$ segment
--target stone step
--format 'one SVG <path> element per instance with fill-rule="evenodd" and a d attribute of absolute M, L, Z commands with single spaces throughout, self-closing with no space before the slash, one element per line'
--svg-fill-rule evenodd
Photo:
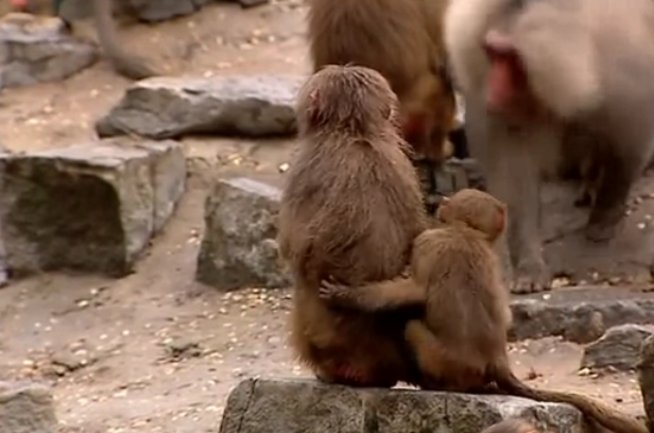
<path fill-rule="evenodd" d="M 426 433 L 430 432 L 449 433 L 478 433 L 484 428 L 501 420 L 513 417 L 522 417 L 544 432 L 571 433 L 580 433 L 586 430 L 581 414 L 576 408 L 565 404 L 543 403 L 517 397 L 485 395 L 461 394 L 403 389 L 385 389 L 357 388 L 324 384 L 314 380 L 275 380 L 249 379 L 242 382 L 229 394 L 219 433 L 392 433 Z"/>

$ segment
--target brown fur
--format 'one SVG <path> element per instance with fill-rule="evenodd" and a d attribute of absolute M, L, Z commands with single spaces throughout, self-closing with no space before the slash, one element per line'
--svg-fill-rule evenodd
<path fill-rule="evenodd" d="M 157 71 L 149 65 L 147 60 L 129 53 L 124 48 L 124 44 L 120 42 L 116 29 L 113 16 L 113 6 L 117 6 L 123 12 L 127 14 L 130 10 L 125 0 L 84 0 L 92 3 L 93 18 L 99 41 L 105 56 L 117 72 L 126 78 L 138 80 L 158 75 Z M 53 11 L 52 0 L 30 0 L 25 9 L 31 13 L 48 13 L 57 14 L 67 21 L 66 14 L 71 14 L 77 17 L 84 16 L 84 13 L 71 9 L 76 7 L 72 0 L 68 0 L 71 4 L 65 4 L 61 6 L 59 11 Z M 78 2 L 83 0 L 76 0 Z"/>
<path fill-rule="evenodd" d="M 400 380 L 411 381 L 414 369 L 402 338 L 402 331 L 405 321 L 399 314 L 377 315 L 331 309 L 318 295 L 320 281 L 330 274 L 349 284 L 358 285 L 364 282 L 389 279 L 399 274 L 407 265 L 413 239 L 427 226 L 416 174 L 406 154 L 407 145 L 398 134 L 396 117 L 397 99 L 386 80 L 377 72 L 363 67 L 327 66 L 308 79 L 299 94 L 297 112 L 301 146 L 288 175 L 279 217 L 279 244 L 282 257 L 288 261 L 295 281 L 292 321 L 292 345 L 301 360 L 310 366 L 319 378 L 325 381 L 365 386 L 391 386 Z"/>
<path fill-rule="evenodd" d="M 541 175 L 551 173 L 566 155 L 560 147 L 581 146 L 576 152 L 589 156 L 595 175 L 588 176 L 596 184 L 586 232 L 587 240 L 602 243 L 613 238 L 624 213 L 628 193 L 654 152 L 654 125 L 651 121 L 654 111 L 654 53 L 650 48 L 654 39 L 654 3 L 650 0 L 629 0 L 620 6 L 612 0 L 544 0 L 518 3 L 511 0 L 453 0 L 445 18 L 445 40 L 454 77 L 466 100 L 466 132 L 472 156 L 478 159 L 487 177 L 489 191 L 507 203 L 512 216 L 508 234 L 508 245 L 514 272 L 512 290 L 516 292 L 540 291 L 550 287 L 550 273 L 544 261 L 539 233 L 539 184 Z M 590 146 L 580 142 L 570 130 L 577 130 L 589 138 Z"/>
<path fill-rule="evenodd" d="M 466 188 L 456 193 L 439 207 L 437 216 L 443 227 L 427 230 L 417 237 L 414 243 L 410 277 L 353 287 L 323 282 L 320 293 L 323 299 L 371 313 L 422 302 L 425 307 L 424 320 L 413 319 L 407 323 L 405 336 L 416 357 L 423 376 L 419 384 L 424 388 L 462 392 L 482 392 L 495 382 L 500 392 L 545 401 L 569 403 L 575 406 L 588 417 L 616 433 L 646 433 L 647 429 L 638 421 L 582 395 L 533 389 L 519 380 L 511 371 L 507 351 L 507 334 L 511 321 L 508 291 L 503 288 L 500 267 L 492 245 L 504 231 L 506 216 L 505 205 L 487 193 Z"/>
<path fill-rule="evenodd" d="M 398 95 L 401 107 L 400 115 L 404 136 L 414 148 L 414 156 L 418 159 L 424 157 L 431 162 L 440 162 L 444 156 L 444 147 L 448 132 L 454 127 L 455 103 L 453 89 L 445 69 L 445 57 L 442 39 L 442 19 L 447 0 L 311 0 L 310 5 L 308 32 L 314 71 L 328 64 L 354 64 L 375 69 L 388 79 L 394 92 Z"/>

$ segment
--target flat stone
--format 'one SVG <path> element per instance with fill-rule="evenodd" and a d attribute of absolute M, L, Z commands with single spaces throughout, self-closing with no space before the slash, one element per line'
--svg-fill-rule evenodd
<path fill-rule="evenodd" d="M 196 12 L 202 7 L 212 0 L 128 0 L 132 10 L 140 20 L 148 22 L 157 22 L 171 19 L 176 17 L 185 16 Z"/>
<path fill-rule="evenodd" d="M 509 417 L 523 417 L 541 431 L 555 431 L 559 433 L 579 433 L 586 430 L 579 410 L 565 404 L 541 403 L 519 397 L 447 393 L 404 389 L 357 388 L 325 384 L 312 380 L 249 380 L 240 383 L 229 395 L 219 433 L 306 433 L 331 433 L 335 431 L 343 433 L 389 433 L 393 432 L 420 433 L 434 432 L 445 433 L 478 433 L 484 428 Z"/>
<path fill-rule="evenodd" d="M 598 340 L 588 345 L 584 349 L 584 354 L 581 363 L 581 368 L 601 369 L 610 367 L 618 370 L 627 371 L 635 369 L 639 361 L 641 346 L 648 337 L 652 335 L 652 328 L 638 325 L 629 324 L 611 328 Z"/>
<path fill-rule="evenodd" d="M 223 290 L 233 290 L 251 286 L 271 288 L 286 287 L 290 285 L 290 278 L 280 266 L 280 261 L 276 239 L 277 233 L 276 219 L 278 215 L 281 192 L 278 188 L 247 178 L 240 177 L 217 182 L 208 196 L 205 205 L 205 230 L 198 258 L 196 279 L 201 282 Z"/>
<path fill-rule="evenodd" d="M 75 269 L 121 276 L 127 274 L 152 237 L 160 230 L 171 215 L 177 202 L 184 190 L 186 173 L 185 158 L 180 144 L 173 141 L 133 143 L 107 140 L 88 144 L 18 155 L 0 155 L 0 229 L 3 235 L 7 268 L 13 273 L 21 274 L 58 269 Z"/>
<path fill-rule="evenodd" d="M 232 76 L 208 78 L 187 78 L 157 77 L 144 80 L 133 84 L 118 104 L 103 118 L 96 123 L 96 130 L 100 136 L 105 137 L 132 133 L 155 139 L 175 138 L 191 134 L 232 134 L 255 137 L 293 134 L 296 130 L 294 103 L 296 93 L 302 81 L 302 77 L 290 76 L 262 76 Z"/>
<path fill-rule="evenodd" d="M 10 13 L 0 18 L 0 88 L 24 86 L 42 82 L 60 81 L 93 64 L 97 58 L 97 51 L 95 46 L 88 41 L 78 40 L 67 33 L 63 21 L 56 17 L 37 16 L 23 13 Z"/>
<path fill-rule="evenodd" d="M 55 415 L 53 397 L 50 389 L 43 385 L 26 382 L 0 382 L 0 433 L 55 433 L 57 426 L 57 420 Z"/>

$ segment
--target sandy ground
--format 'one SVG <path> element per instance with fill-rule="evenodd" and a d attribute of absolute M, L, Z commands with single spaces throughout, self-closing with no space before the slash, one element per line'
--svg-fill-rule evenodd
<path fill-rule="evenodd" d="M 53 384 L 61 432 L 217 432 L 228 392 L 243 378 L 255 376 L 272 377 L 307 376 L 307 372 L 293 361 L 286 343 L 290 295 L 288 290 L 267 291 L 254 288 L 227 294 L 194 282 L 195 262 L 203 229 L 203 202 L 211 178 L 239 173 L 278 183 L 278 165 L 288 159 L 291 143 L 283 141 L 242 141 L 204 138 L 184 140 L 192 174 L 187 191 L 175 215 L 138 266 L 137 272 L 120 280 L 72 274 L 45 274 L 16 282 L 0 291 L 0 379 L 30 378 Z M 303 24 L 305 9 L 301 1 L 281 0 L 270 5 L 244 11 L 233 5 L 215 3 L 196 15 L 152 26 L 136 24 L 122 30 L 136 52 L 151 55 L 160 67 L 172 75 L 205 75 L 235 73 L 300 73 L 308 70 Z M 0 101 L 0 143 L 13 150 L 29 150 L 63 146 L 94 140 L 93 122 L 120 98 L 129 82 L 115 75 L 104 61 L 64 82 L 3 91 Z M 632 412 L 643 412 L 634 375 L 618 374 L 590 376 L 577 373 L 582 347 L 553 339 L 520 343 L 511 347 L 511 358 L 520 377 L 535 376 L 532 384 L 584 392 Z"/>

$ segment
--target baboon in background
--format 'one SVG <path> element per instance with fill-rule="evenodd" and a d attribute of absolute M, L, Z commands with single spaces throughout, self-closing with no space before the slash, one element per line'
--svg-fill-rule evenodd
<path fill-rule="evenodd" d="M 95 26 L 101 46 L 105 56 L 118 73 L 128 78 L 137 80 L 159 75 L 148 63 L 148 61 L 127 52 L 119 39 L 113 17 L 112 9 L 114 2 L 110 0 L 87 0 L 91 6 Z M 75 3 L 71 0 L 11 0 L 12 4 L 16 9 L 34 13 L 52 13 L 63 18 L 70 27 L 71 24 L 65 15 L 83 16 L 83 13 L 78 13 L 71 9 L 76 7 L 83 8 L 85 3 Z M 126 0 L 116 1 L 123 10 L 127 10 Z"/>
<path fill-rule="evenodd" d="M 415 161 L 426 161 L 432 171 L 434 164 L 442 161 L 445 144 L 449 133 L 454 127 L 456 107 L 453 88 L 446 70 L 445 55 L 442 33 L 442 21 L 447 0 L 310 0 L 308 35 L 314 72 L 329 64 L 353 64 L 375 69 L 387 79 L 400 101 L 400 116 L 404 138 L 413 146 Z"/>
<path fill-rule="evenodd" d="M 319 296 L 320 281 L 330 275 L 355 286 L 371 281 L 384 280 L 398 276 L 408 264 L 413 239 L 428 226 L 415 171 L 407 155 L 411 150 L 399 134 L 397 116 L 397 98 L 382 75 L 365 67 L 332 65 L 322 69 L 310 77 L 298 94 L 297 115 L 300 137 L 300 149 L 289 171 L 280 209 L 278 238 L 281 256 L 287 261 L 294 277 L 294 293 L 292 317 L 292 345 L 301 360 L 312 368 L 318 378 L 324 381 L 351 385 L 391 387 L 399 381 L 415 382 L 416 368 L 402 337 L 406 315 L 398 311 L 380 315 L 331 309 Z"/>
<path fill-rule="evenodd" d="M 472 156 L 478 159 L 486 175 L 489 191 L 507 203 L 512 216 L 508 234 L 508 246 L 513 267 L 512 290 L 518 293 L 544 290 L 550 287 L 551 275 L 544 261 L 539 233 L 539 176 L 551 173 L 566 154 L 562 147 L 578 145 L 576 131 L 586 135 L 594 145 L 580 150 L 595 164 L 592 172 L 601 174 L 609 168 L 608 175 L 591 176 L 591 183 L 596 182 L 596 198 L 592 204 L 585 233 L 588 241 L 605 242 L 613 237 L 625 211 L 625 202 L 632 185 L 651 158 L 653 151 L 654 124 L 651 120 L 654 113 L 654 54 L 651 48 L 654 37 L 654 3 L 650 0 L 630 0 L 618 3 L 612 0 L 543 0 L 535 2 L 518 2 L 511 0 L 452 0 L 445 17 L 445 42 L 454 79 L 462 91 L 466 104 L 466 133 Z"/>
<path fill-rule="evenodd" d="M 507 334 L 511 321 L 508 292 L 502 284 L 501 267 L 492 245 L 502 234 L 506 225 L 507 216 L 505 204 L 485 192 L 472 189 L 463 189 L 442 202 L 437 212 L 437 218 L 443 225 L 438 228 L 427 230 L 417 236 L 414 243 L 409 276 L 357 286 L 331 283 L 327 280 L 321 283 L 320 296 L 327 302 L 370 314 L 410 306 L 424 306 L 424 319 L 412 319 L 406 324 L 405 337 L 416 358 L 421 374 L 419 383 L 422 388 L 460 392 L 487 392 L 494 384 L 499 392 L 544 401 L 573 404 L 588 418 L 617 433 L 648 433 L 644 424 L 601 403 L 579 394 L 534 389 L 520 381 L 511 370 L 507 350 Z"/>

